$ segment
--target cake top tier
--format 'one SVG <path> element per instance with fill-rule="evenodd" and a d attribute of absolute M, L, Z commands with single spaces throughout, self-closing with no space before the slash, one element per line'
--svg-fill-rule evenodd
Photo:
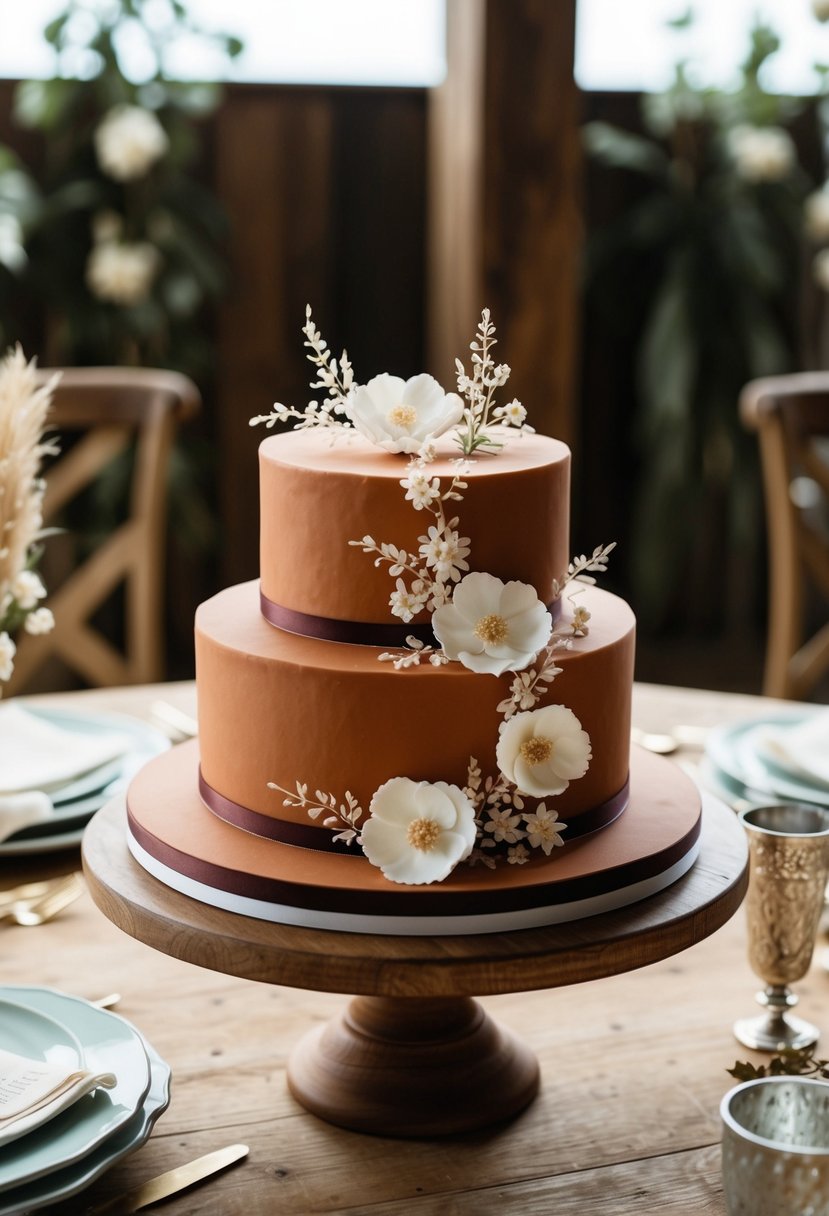
<path fill-rule="evenodd" d="M 418 494 L 403 484 L 414 472 L 405 455 L 388 453 L 357 434 L 333 437 L 323 429 L 296 431 L 269 437 L 260 446 L 261 550 L 261 591 L 265 602 L 288 612 L 326 620 L 388 625 L 395 583 L 386 561 L 377 565 L 353 542 L 370 537 L 416 555 L 428 541 L 435 519 L 429 509 L 418 508 Z M 468 562 L 460 555 L 459 574 L 467 569 L 485 571 L 505 581 L 517 580 L 533 586 L 544 603 L 552 601 L 569 559 L 570 452 L 564 443 L 544 436 L 504 431 L 497 436 L 504 445 L 496 456 L 483 454 L 464 460 L 449 436 L 436 441 L 436 459 L 416 471 L 425 496 L 449 490 L 454 477 L 464 481 L 462 502 L 446 501 L 446 518 L 458 516 L 459 551 L 469 549 Z M 277 613 L 275 620 L 302 633 L 304 629 Z M 413 617 L 415 622 L 429 620 L 423 609 Z"/>

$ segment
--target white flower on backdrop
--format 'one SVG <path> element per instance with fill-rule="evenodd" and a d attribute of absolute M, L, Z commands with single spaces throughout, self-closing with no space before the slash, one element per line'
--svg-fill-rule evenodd
<path fill-rule="evenodd" d="M 98 298 L 123 306 L 130 306 L 141 302 L 147 297 L 161 265 L 161 257 L 157 248 L 148 242 L 118 243 L 106 241 L 94 246 L 90 253 L 86 268 L 86 277 L 89 288 Z"/>
<path fill-rule="evenodd" d="M 97 158 L 102 171 L 113 179 L 124 182 L 143 177 L 168 150 L 169 142 L 165 130 L 154 113 L 142 107 L 131 105 L 119 105 L 108 111 L 95 130 L 94 140 Z"/>
<path fill-rule="evenodd" d="M 740 123 L 728 133 L 728 146 L 738 174 L 748 181 L 781 181 L 793 171 L 797 159 L 794 144 L 788 133 L 783 128 L 771 126 L 758 127 Z"/>

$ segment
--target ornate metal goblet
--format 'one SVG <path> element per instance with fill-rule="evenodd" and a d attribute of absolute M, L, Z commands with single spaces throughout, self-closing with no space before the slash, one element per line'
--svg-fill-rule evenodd
<path fill-rule="evenodd" d="M 824 899 L 829 861 L 829 811 L 815 806 L 784 805 L 750 809 L 739 813 L 749 841 L 750 877 L 746 902 L 749 936 L 749 961 L 753 970 L 768 984 L 756 997 L 767 1012 L 757 1018 L 737 1020 L 733 1029 L 742 1045 L 762 1051 L 776 1051 L 786 1048 L 801 1049 L 814 1046 L 820 1034 L 816 1027 L 787 1013 L 799 1000 L 789 989 L 789 984 L 803 977 L 809 969 Z"/>

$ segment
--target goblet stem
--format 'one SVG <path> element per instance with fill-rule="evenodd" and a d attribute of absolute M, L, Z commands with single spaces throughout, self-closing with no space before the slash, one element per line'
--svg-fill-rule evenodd
<path fill-rule="evenodd" d="M 819 1036 L 818 1028 L 802 1019 L 793 1017 L 787 1012 L 798 1002 L 798 997 L 785 985 L 770 985 L 756 995 L 758 1003 L 765 1007 L 766 1013 L 755 1018 L 739 1019 L 734 1026 L 735 1037 L 745 1046 L 755 1050 L 770 1052 L 781 1051 L 787 1049 L 800 1050 L 815 1047 Z"/>

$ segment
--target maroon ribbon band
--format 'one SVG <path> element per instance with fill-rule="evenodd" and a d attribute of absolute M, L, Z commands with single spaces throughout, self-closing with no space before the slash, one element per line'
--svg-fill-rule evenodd
<path fill-rule="evenodd" d="M 435 640 L 430 623 L 392 623 L 358 622 L 324 617 L 305 613 L 284 607 L 269 599 L 260 589 L 260 612 L 272 625 L 291 633 L 323 640 L 360 645 L 396 648 L 405 647 L 407 637 L 413 636 L 426 645 L 435 645 Z M 561 613 L 561 602 L 559 598 L 546 606 L 555 623 Z"/>
<path fill-rule="evenodd" d="M 356 839 L 351 845 L 334 839 L 335 831 L 328 829 L 273 818 L 239 804 L 221 794 L 207 783 L 199 770 L 199 793 L 204 805 L 219 818 L 252 834 L 285 844 L 317 851 L 338 853 L 353 856 L 362 856 L 362 850 Z M 568 824 L 564 838 L 565 842 L 585 836 L 609 825 L 623 813 L 629 802 L 629 780 L 617 793 L 596 807 L 578 815 L 572 824 Z"/>

